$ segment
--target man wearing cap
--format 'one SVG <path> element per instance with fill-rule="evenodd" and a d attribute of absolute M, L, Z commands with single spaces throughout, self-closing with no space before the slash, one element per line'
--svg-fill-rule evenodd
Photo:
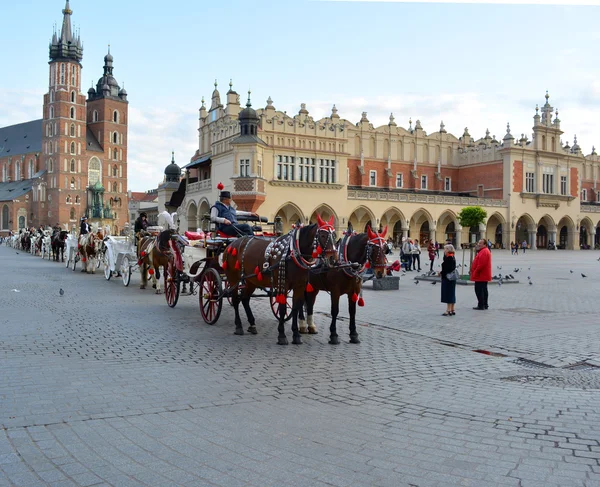
<path fill-rule="evenodd" d="M 81 219 L 80 230 L 80 236 L 88 234 L 90 232 L 90 228 L 88 223 L 87 220 L 87 216 L 83 216 Z"/>
<path fill-rule="evenodd" d="M 231 193 L 228 191 L 221 191 L 219 201 L 217 201 L 211 209 L 211 221 L 217 223 L 219 231 L 229 236 L 236 237 L 242 235 L 254 235 L 252 228 L 246 223 L 238 224 L 237 216 L 245 217 L 249 216 L 258 217 L 258 214 L 252 212 L 238 211 L 231 206 Z"/>

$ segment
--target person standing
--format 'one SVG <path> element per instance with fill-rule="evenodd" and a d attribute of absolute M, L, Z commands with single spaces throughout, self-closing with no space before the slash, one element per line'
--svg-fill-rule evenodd
<path fill-rule="evenodd" d="M 430 273 L 434 271 L 433 270 L 434 261 L 436 257 L 436 252 L 437 242 L 432 241 L 434 240 L 429 240 L 428 247 L 427 246 L 428 255 L 430 262 Z"/>
<path fill-rule="evenodd" d="M 456 291 L 456 280 L 450 280 L 447 278 L 448 274 L 452 272 L 456 269 L 455 250 L 452 244 L 447 244 L 444 248 L 444 255 L 440 274 L 441 280 L 441 302 L 446 304 L 446 312 L 441 316 L 455 316 Z"/>
<path fill-rule="evenodd" d="M 527 248 L 528 247 L 527 242 L 525 239 L 522 243 L 522 247 L 523 253 L 524 255 Z"/>
<path fill-rule="evenodd" d="M 411 245 L 410 241 L 407 237 L 406 240 L 403 242 L 402 251 L 404 255 L 406 263 L 406 269 L 407 271 L 411 271 L 412 264 L 412 260 Z"/>
<path fill-rule="evenodd" d="M 475 282 L 475 291 L 478 303 L 473 309 L 478 310 L 483 310 L 488 309 L 488 282 L 492 280 L 492 262 L 491 253 L 484 238 L 478 241 L 476 248 L 477 253 L 471 266 L 471 280 Z"/>
<path fill-rule="evenodd" d="M 81 218 L 80 231 L 80 236 L 82 235 L 86 235 L 91 232 L 90 231 L 90 227 L 88 223 L 88 219 L 86 215 Z"/>
<path fill-rule="evenodd" d="M 420 258 L 421 250 L 420 246 L 419 241 L 415 239 L 412 250 L 413 268 L 414 269 L 412 270 L 421 271 L 421 267 Z"/>

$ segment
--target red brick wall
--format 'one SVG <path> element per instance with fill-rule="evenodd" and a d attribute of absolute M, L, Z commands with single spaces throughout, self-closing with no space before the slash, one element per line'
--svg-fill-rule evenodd
<path fill-rule="evenodd" d="M 520 193 L 523 191 L 523 165 L 522 161 L 513 161 L 513 192 Z"/>
<path fill-rule="evenodd" d="M 484 197 L 491 197 L 487 189 L 495 189 L 494 194 L 500 193 L 502 196 L 503 180 L 503 165 L 502 161 L 496 161 L 492 163 L 478 164 L 459 168 L 458 173 L 456 190 L 460 192 L 469 192 L 476 196 L 479 185 L 483 185 L 484 191 Z"/>
<path fill-rule="evenodd" d="M 585 181 L 582 181 L 582 186 L 581 190 L 587 189 L 587 200 L 584 200 L 589 202 L 591 201 L 595 202 L 596 200 L 596 190 L 594 190 L 594 182 L 589 180 Z"/>
<path fill-rule="evenodd" d="M 577 197 L 579 196 L 578 187 L 579 182 L 578 175 L 578 168 L 571 167 L 570 182 L 570 192 L 571 196 Z"/>

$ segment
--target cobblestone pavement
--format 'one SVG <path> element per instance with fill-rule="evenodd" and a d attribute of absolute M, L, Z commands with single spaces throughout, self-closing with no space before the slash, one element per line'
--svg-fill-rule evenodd
<path fill-rule="evenodd" d="M 360 345 L 348 344 L 345 319 L 338 326 L 342 344 L 328 346 L 328 298 L 323 294 L 316 303 L 319 334 L 303 337 L 304 345 L 278 346 L 276 326 L 265 299 L 253 301 L 259 335 L 233 336 L 233 313 L 227 304 L 217 326 L 206 326 L 199 317 L 197 296 L 183 296 L 175 309 L 168 309 L 164 297 L 137 288 L 137 275 L 128 289 L 119 280 L 106 282 L 102 273 L 88 275 L 0 246 L 0 486 L 341 486 L 544 486 L 600 486 L 600 343 L 598 325 L 600 274 L 600 252 L 533 252 L 513 257 L 507 252 L 494 252 L 494 273 L 514 274 L 522 283 L 490 287 L 490 311 L 472 311 L 475 299 L 472 286 L 459 287 L 456 317 L 441 317 L 440 285 L 413 284 L 411 272 L 401 278 L 400 291 L 364 291 L 366 308 L 359 308 Z"/>

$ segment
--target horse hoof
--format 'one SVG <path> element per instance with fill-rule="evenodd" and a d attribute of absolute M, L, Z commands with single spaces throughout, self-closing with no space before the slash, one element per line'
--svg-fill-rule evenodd
<path fill-rule="evenodd" d="M 247 331 L 252 334 L 255 335 L 257 334 L 257 330 L 256 326 L 253 325 L 248 327 Z"/>
<path fill-rule="evenodd" d="M 292 343 L 296 345 L 299 345 L 303 343 L 301 338 L 300 336 L 297 336 L 293 337 Z"/>
<path fill-rule="evenodd" d="M 288 345 L 288 341 L 286 337 L 279 337 L 278 340 L 278 345 Z"/>
<path fill-rule="evenodd" d="M 236 330 L 234 332 L 235 335 L 244 335 L 244 330 L 240 327 L 241 328 L 236 328 Z"/>
<path fill-rule="evenodd" d="M 339 338 L 336 334 L 336 336 L 331 336 L 329 342 L 330 345 L 339 345 L 340 343 Z"/>
<path fill-rule="evenodd" d="M 86 272 L 86 270 L 84 269 L 82 269 L 81 272 Z"/>
<path fill-rule="evenodd" d="M 309 326 L 308 329 L 308 333 L 311 334 L 318 334 L 318 329 L 317 331 L 316 326 Z"/>
<path fill-rule="evenodd" d="M 299 327 L 299 333 L 303 334 L 307 334 L 308 333 L 308 329 L 305 325 L 304 327 Z"/>
<path fill-rule="evenodd" d="M 359 344 L 361 343 L 358 337 L 359 336 L 351 336 L 350 339 L 350 343 L 355 344 Z"/>
<path fill-rule="evenodd" d="M 156 285 L 154 283 L 152 286 L 153 289 L 156 289 Z"/>

